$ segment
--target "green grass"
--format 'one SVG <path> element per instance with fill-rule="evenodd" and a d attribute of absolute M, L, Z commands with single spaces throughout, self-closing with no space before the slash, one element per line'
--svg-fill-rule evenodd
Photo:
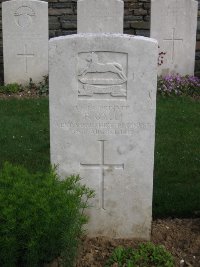
<path fill-rule="evenodd" d="M 21 164 L 33 172 L 38 171 L 45 171 L 49 169 L 50 160 L 49 143 L 49 125 L 48 104 L 48 100 L 43 98 L 38 99 L 20 100 L 15 99 L 7 100 L 1 100 L 0 103 L 0 169 L 4 161 L 8 161 L 15 164 Z"/>
<path fill-rule="evenodd" d="M 155 150 L 155 169 L 154 190 L 153 213 L 154 217 L 163 217 L 174 216 L 179 217 L 200 216 L 200 102 L 192 100 L 188 98 L 165 98 L 159 97 L 157 103 L 156 147 Z M 49 129 L 48 98 L 30 100 L 0 100 L 0 169 L 4 161 L 9 161 L 13 163 L 22 164 L 32 172 L 39 171 L 46 171 L 49 167 L 50 162 L 49 155 Z"/>
<path fill-rule="evenodd" d="M 176 216 L 185 217 L 197 215 L 200 215 L 200 101 L 194 101 L 188 98 L 160 98 L 158 99 L 157 110 L 156 141 L 155 155 L 154 190 L 154 200 L 153 211 L 154 217 L 159 217 Z"/>

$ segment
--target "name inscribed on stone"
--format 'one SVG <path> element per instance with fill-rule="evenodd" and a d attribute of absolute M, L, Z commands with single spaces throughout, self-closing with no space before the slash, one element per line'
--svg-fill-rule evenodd
<path fill-rule="evenodd" d="M 70 120 L 66 122 L 62 122 L 59 126 L 67 131 L 72 134 L 79 135 L 132 135 L 136 132 L 142 130 L 150 130 L 153 126 L 149 123 L 138 121 L 127 121 L 124 119 L 126 111 L 129 111 L 129 106 L 111 105 L 107 106 L 101 105 L 99 106 L 87 105 L 85 106 L 75 106 L 73 111 L 78 119 L 76 121 Z"/>

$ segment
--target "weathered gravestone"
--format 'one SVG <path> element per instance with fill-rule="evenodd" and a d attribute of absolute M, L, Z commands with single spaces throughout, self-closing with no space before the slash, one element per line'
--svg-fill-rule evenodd
<path fill-rule="evenodd" d="M 124 6 L 124 2 L 120 0 L 79 0 L 77 4 L 78 12 L 78 23 L 77 21 L 78 29 L 78 33 L 106 33 L 104 32 L 111 33 L 123 33 L 123 22 Z"/>
<path fill-rule="evenodd" d="M 13 83 L 15 82 L 25 84 L 29 82 L 30 78 L 32 78 L 34 82 L 38 82 L 42 80 L 44 75 L 48 75 L 48 3 L 35 0 L 18 0 L 14 1 L 2 2 L 3 37 L 4 65 L 4 79 L 5 83 Z"/>
<path fill-rule="evenodd" d="M 90 219 L 87 230 L 89 236 L 105 236 L 117 238 L 140 238 L 149 239 L 151 227 L 153 175 L 156 96 L 157 66 L 157 58 L 158 50 L 156 41 L 148 38 L 119 34 L 92 34 L 86 33 L 52 39 L 50 41 L 50 108 L 51 142 L 51 162 L 59 165 L 59 172 L 64 176 L 74 173 L 80 173 L 83 182 L 91 188 L 95 189 L 96 195 L 88 212 Z M 107 3 L 106 9 L 110 7 Z M 103 31 L 107 30 L 106 25 Z"/>
<path fill-rule="evenodd" d="M 182 75 L 194 75 L 195 54 L 196 36 L 197 22 L 197 18 L 198 2 L 193 0 L 152 0 L 151 5 L 151 37 L 157 39 L 159 44 L 159 52 L 164 52 L 165 54 L 161 60 L 160 65 L 158 69 L 159 75 L 174 74 L 178 73 Z"/>

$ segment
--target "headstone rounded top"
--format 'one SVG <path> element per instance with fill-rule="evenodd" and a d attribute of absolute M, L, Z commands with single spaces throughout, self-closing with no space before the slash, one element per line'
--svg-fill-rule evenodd
<path fill-rule="evenodd" d="M 8 0 L 10 1 L 6 1 L 2 2 L 3 7 L 4 6 L 14 4 L 25 5 L 29 3 L 35 3 L 39 4 L 48 5 L 48 2 L 44 1 L 36 0 Z"/>
<path fill-rule="evenodd" d="M 159 3 L 159 1 L 162 5 L 163 4 L 163 0 L 151 0 L 151 3 L 157 3 L 155 2 Z M 184 0 L 188 2 L 191 1 L 189 2 L 196 4 L 194 5 L 198 5 L 198 1 L 196 0 Z M 184 1 L 182 0 L 171 0 L 172 4 L 174 1 L 176 4 L 177 1 L 182 2 Z M 165 2 L 168 3 L 171 1 L 169 0 L 167 1 Z M 79 0 L 81 1 L 83 0 Z M 115 0 L 117 1 L 119 0 Z"/>

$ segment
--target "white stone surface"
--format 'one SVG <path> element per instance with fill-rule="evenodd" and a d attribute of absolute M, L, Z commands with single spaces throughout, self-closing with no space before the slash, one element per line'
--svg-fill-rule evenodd
<path fill-rule="evenodd" d="M 77 23 L 78 33 L 123 33 L 124 2 L 120 0 L 79 0 L 77 6 L 78 10 L 77 11 Z"/>
<path fill-rule="evenodd" d="M 4 63 L 4 79 L 6 84 L 15 82 L 23 84 L 28 83 L 30 78 L 32 78 L 34 83 L 42 80 L 44 75 L 48 75 L 48 3 L 35 0 L 17 0 L 15 1 L 2 2 L 3 39 Z"/>
<path fill-rule="evenodd" d="M 79 34 L 50 40 L 50 117 L 51 163 L 58 164 L 60 173 L 64 176 L 80 172 L 82 182 L 95 190 L 97 196 L 90 203 L 93 207 L 88 210 L 90 220 L 87 230 L 89 236 L 106 236 L 114 238 L 137 238 L 150 239 L 152 208 L 153 172 L 154 158 L 154 142 L 157 76 L 157 62 L 158 46 L 156 41 L 148 38 L 117 34 Z"/>
<path fill-rule="evenodd" d="M 197 18 L 198 2 L 193 0 L 151 0 L 151 37 L 157 39 L 159 44 L 159 52 L 165 52 L 166 54 L 163 58 L 163 64 L 159 66 L 159 75 L 164 75 L 169 74 L 178 73 L 182 75 L 194 75 L 195 54 L 196 36 L 197 22 Z"/>

